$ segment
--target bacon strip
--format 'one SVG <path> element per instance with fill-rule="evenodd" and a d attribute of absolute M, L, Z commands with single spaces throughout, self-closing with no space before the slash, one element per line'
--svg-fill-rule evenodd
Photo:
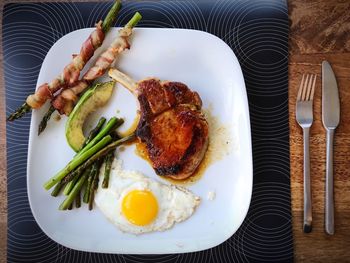
<path fill-rule="evenodd" d="M 63 114 L 67 114 L 67 115 L 73 110 L 74 104 L 77 100 L 77 95 L 84 91 L 90 84 L 88 81 L 80 80 L 74 87 L 64 90 L 51 101 L 52 105 L 61 115 Z"/>
<path fill-rule="evenodd" d="M 93 81 L 101 76 L 109 69 L 113 62 L 117 59 L 118 55 L 124 51 L 125 49 L 129 49 L 130 47 L 128 40 L 132 33 L 132 29 L 128 27 L 125 27 L 119 30 L 118 37 L 114 40 L 106 51 L 104 51 L 96 61 L 94 66 L 93 66 L 86 72 L 81 80 L 71 87 L 64 90 L 57 96 L 53 99 L 52 104 L 59 113 L 69 115 L 73 108 L 75 103 L 78 99 L 78 95 L 86 89 Z"/>
<path fill-rule="evenodd" d="M 29 106 L 35 109 L 40 108 L 48 99 L 52 99 L 55 92 L 62 88 L 74 85 L 78 81 L 81 71 L 90 58 L 93 56 L 95 50 L 100 47 L 105 37 L 105 35 L 102 29 L 102 20 L 96 26 L 96 28 L 90 35 L 86 41 L 84 42 L 78 55 L 73 55 L 72 61 L 64 69 L 62 73 L 49 83 L 42 84 L 34 94 L 28 96 L 26 101 Z"/>

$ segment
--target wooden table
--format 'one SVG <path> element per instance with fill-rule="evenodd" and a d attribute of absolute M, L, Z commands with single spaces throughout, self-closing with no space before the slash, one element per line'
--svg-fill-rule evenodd
<path fill-rule="evenodd" d="M 322 0 L 314 1 L 294 0 L 289 2 L 290 29 L 289 88 L 290 140 L 291 187 L 292 197 L 293 229 L 294 236 L 295 258 L 297 262 L 350 262 L 350 128 L 350 1 L 336 1 Z M 321 64 L 323 60 L 329 60 L 335 72 L 340 93 L 341 107 L 341 120 L 335 136 L 334 156 L 335 226 L 335 234 L 331 236 L 324 233 L 324 206 L 325 184 L 325 159 L 326 150 L 325 139 L 326 135 L 322 124 L 321 113 Z M 295 109 L 296 95 L 300 82 L 303 73 L 313 73 L 318 75 L 315 94 L 314 109 L 314 122 L 310 132 L 311 179 L 313 204 L 313 231 L 309 234 L 302 233 L 303 213 L 303 145 L 302 131 L 295 119 Z"/>
<path fill-rule="evenodd" d="M 350 261 L 350 123 L 350 103 L 346 103 L 350 98 L 350 0 L 315 0 L 311 1 L 297 0 L 289 0 L 290 26 L 289 96 L 290 124 L 290 149 L 292 205 L 295 258 L 295 262 L 339 262 Z M 326 59 L 331 63 L 336 74 L 339 86 L 341 99 L 341 122 L 337 130 L 335 140 L 335 228 L 336 232 L 334 236 L 325 235 L 324 228 L 325 147 L 325 132 L 322 125 L 321 118 L 321 62 Z M 302 162 L 303 158 L 302 133 L 295 120 L 295 107 L 296 93 L 303 73 L 314 73 L 318 75 L 314 107 L 314 123 L 311 129 L 311 166 L 313 209 L 313 232 L 305 235 L 302 230 L 303 198 Z M 5 139 L 3 135 L 5 131 L 3 70 L 1 70 L 0 80 L 2 81 L 0 91 L 0 230 L 0 262 L 6 262 L 6 219 L 7 215 L 6 194 L 6 162 Z M 1 14 L 0 21 L 2 21 L 2 11 L 3 5 L 1 5 Z M 0 57 L 2 66 L 3 57 L 1 52 Z"/>

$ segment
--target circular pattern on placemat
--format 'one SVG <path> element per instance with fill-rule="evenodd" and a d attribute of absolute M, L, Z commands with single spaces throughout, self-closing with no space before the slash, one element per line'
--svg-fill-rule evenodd
<path fill-rule="evenodd" d="M 123 1 L 123 8 L 117 18 L 117 25 L 124 25 L 137 10 L 144 16 L 139 26 L 148 27 L 163 27 L 186 28 L 206 31 L 223 39 L 234 51 L 241 65 L 246 83 L 251 119 L 254 167 L 254 185 L 251 206 L 247 216 L 241 227 L 232 237 L 222 244 L 210 249 L 195 253 L 164 255 L 117 255 L 82 252 L 67 248 L 52 241 L 40 230 L 31 213 L 26 192 L 26 163 L 30 113 L 17 122 L 7 123 L 8 191 L 8 262 L 178 262 L 273 262 L 292 261 L 293 257 L 290 205 L 289 163 L 288 90 L 288 18 L 286 1 L 272 1 L 268 0 L 254 1 L 229 0 L 217 1 L 182 1 Z M 5 6 L 3 18 L 3 41 L 6 96 L 6 114 L 10 113 L 24 101 L 27 95 L 35 90 L 37 77 L 43 60 L 50 47 L 61 37 L 70 32 L 80 28 L 91 27 L 108 12 L 111 2 L 91 3 L 69 3 L 51 3 L 9 4 Z"/>
<path fill-rule="evenodd" d="M 255 184 L 255 189 L 252 200 L 252 204 L 249 211 L 247 223 L 242 231 L 243 231 L 243 246 L 245 254 L 248 257 L 257 260 L 263 258 L 267 260 L 274 261 L 286 260 L 291 257 L 293 243 L 287 230 L 291 230 L 290 206 L 286 205 L 285 201 L 289 196 L 289 186 L 285 184 L 270 182 L 268 183 L 264 182 Z M 278 175 L 275 171 L 273 174 Z"/>
<path fill-rule="evenodd" d="M 41 262 L 45 261 L 49 262 L 56 253 L 56 248 L 58 245 L 45 235 L 37 225 L 31 213 L 29 206 L 25 187 L 23 188 L 17 188 L 8 192 L 8 201 L 11 207 L 8 211 L 8 247 L 7 251 L 9 259 L 8 262 Z"/>

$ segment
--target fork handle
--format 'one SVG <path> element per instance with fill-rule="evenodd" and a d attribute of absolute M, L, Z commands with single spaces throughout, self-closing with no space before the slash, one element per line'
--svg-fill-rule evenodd
<path fill-rule="evenodd" d="M 309 127 L 305 127 L 304 129 L 303 127 L 304 150 L 304 219 L 303 230 L 306 234 L 307 233 L 311 232 L 312 228 L 312 203 L 311 192 L 310 171 L 310 165 L 309 144 L 309 132 L 310 128 Z"/>
<path fill-rule="evenodd" d="M 333 183 L 333 147 L 334 133 L 334 129 L 328 129 L 327 131 L 326 156 L 326 189 L 325 204 L 326 202 L 325 211 L 325 230 L 327 234 L 333 235 L 334 233 L 334 206 Z"/>

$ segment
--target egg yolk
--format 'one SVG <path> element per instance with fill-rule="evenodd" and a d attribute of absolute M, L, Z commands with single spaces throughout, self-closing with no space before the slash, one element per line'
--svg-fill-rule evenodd
<path fill-rule="evenodd" d="M 158 204 L 157 200 L 154 195 L 150 191 L 140 190 L 134 190 L 127 193 L 122 202 L 122 212 L 127 219 L 131 223 L 139 226 L 143 226 L 149 224 L 156 218 L 158 211 Z"/>

